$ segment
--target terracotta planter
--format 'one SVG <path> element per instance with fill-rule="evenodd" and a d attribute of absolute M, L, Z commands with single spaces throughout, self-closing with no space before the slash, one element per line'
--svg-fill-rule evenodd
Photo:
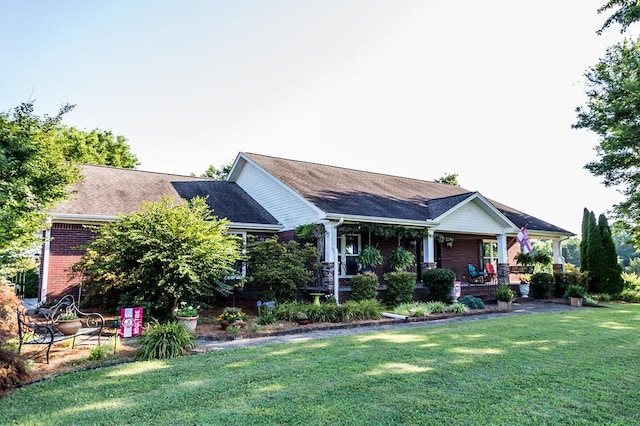
<path fill-rule="evenodd" d="M 176 320 L 179 322 L 184 324 L 187 329 L 191 332 L 195 332 L 197 325 L 197 323 L 199 316 L 191 317 L 184 317 L 176 316 Z"/>
<path fill-rule="evenodd" d="M 71 320 L 58 320 L 56 327 L 62 334 L 67 335 L 73 335 L 77 333 L 80 329 L 82 325 L 80 319 L 75 319 Z"/>
<path fill-rule="evenodd" d="M 583 305 L 583 301 L 582 297 L 570 297 L 570 303 L 572 307 L 580 307 Z"/>

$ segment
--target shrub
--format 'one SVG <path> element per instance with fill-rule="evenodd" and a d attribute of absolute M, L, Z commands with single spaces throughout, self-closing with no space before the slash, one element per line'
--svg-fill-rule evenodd
<path fill-rule="evenodd" d="M 532 297 L 536 299 L 548 299 L 553 294 L 555 283 L 555 279 L 553 275 L 548 273 L 534 273 L 531 278 L 531 287 Z"/>
<path fill-rule="evenodd" d="M 107 353 L 108 350 L 106 345 L 100 345 L 92 348 L 88 357 L 88 360 L 93 361 L 101 361 L 107 359 L 108 354 Z"/>
<path fill-rule="evenodd" d="M 29 379 L 30 375 L 23 358 L 13 349 L 9 347 L 8 343 L 9 339 L 17 336 L 17 319 L 16 310 L 20 301 L 13 290 L 6 285 L 0 283 L 0 396 L 11 390 L 17 385 Z"/>
<path fill-rule="evenodd" d="M 135 360 L 144 360 L 174 358 L 184 354 L 187 350 L 197 346 L 197 341 L 195 336 L 191 333 L 180 323 L 174 322 L 170 322 L 163 324 L 156 322 L 146 325 L 144 331 L 137 339 L 140 346 L 134 353 Z"/>
<path fill-rule="evenodd" d="M 416 276 L 414 273 L 408 272 L 397 271 L 395 272 L 390 272 L 383 275 L 386 283 L 387 292 L 386 293 L 386 305 L 393 307 L 403 303 L 408 303 L 412 301 L 415 286 Z"/>
<path fill-rule="evenodd" d="M 463 314 L 468 312 L 468 307 L 461 303 L 457 302 L 452 304 L 447 307 L 447 311 L 454 313 Z"/>
<path fill-rule="evenodd" d="M 357 274 L 350 279 L 350 285 L 352 290 L 351 299 L 356 301 L 360 300 L 373 299 L 377 298 L 378 277 L 375 273 L 371 272 L 361 274 Z"/>
<path fill-rule="evenodd" d="M 471 295 L 467 295 L 458 299 L 458 303 L 461 303 L 471 309 L 484 309 L 485 305 L 483 301 L 479 298 L 475 297 Z"/>
<path fill-rule="evenodd" d="M 511 289 L 507 284 L 501 284 L 499 285 L 498 285 L 494 293 L 497 300 L 500 301 L 512 302 L 514 300 L 515 296 L 514 292 Z"/>
<path fill-rule="evenodd" d="M 447 309 L 447 304 L 443 302 L 439 301 L 430 301 L 426 303 L 427 307 L 431 313 L 445 313 Z"/>
<path fill-rule="evenodd" d="M 424 270 L 423 277 L 423 281 L 430 291 L 429 300 L 434 301 L 440 301 L 444 303 L 449 303 L 451 299 L 451 293 L 454 281 L 456 277 L 455 273 L 449 269 L 440 268 Z"/>
<path fill-rule="evenodd" d="M 250 281 L 255 284 L 259 297 L 263 300 L 274 300 L 279 303 L 296 300 L 298 287 L 305 287 L 314 280 L 314 273 L 318 252 L 315 247 L 308 243 L 301 246 L 296 241 L 280 242 L 276 236 L 260 241 L 253 241 L 249 244 L 248 248 Z"/>
<path fill-rule="evenodd" d="M 577 270 L 571 270 L 571 271 L 555 273 L 554 272 L 555 284 L 553 292 L 554 296 L 559 297 L 563 297 L 566 292 L 567 286 L 573 284 L 580 285 L 586 288 L 588 280 L 588 272 L 581 272 Z"/>
<path fill-rule="evenodd" d="M 412 302 L 408 303 L 404 303 L 397 306 L 393 309 L 393 313 L 400 315 L 404 315 L 410 317 L 424 317 L 428 316 L 431 312 L 430 308 L 426 303 L 420 302 Z"/>

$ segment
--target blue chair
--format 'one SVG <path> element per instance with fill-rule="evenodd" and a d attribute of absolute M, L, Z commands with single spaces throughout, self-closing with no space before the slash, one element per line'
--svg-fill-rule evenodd
<path fill-rule="evenodd" d="M 467 267 L 469 274 L 469 282 L 472 283 L 477 284 L 481 284 L 485 283 L 485 279 L 486 277 L 485 272 L 478 271 L 474 265 L 472 264 L 468 264 Z"/>

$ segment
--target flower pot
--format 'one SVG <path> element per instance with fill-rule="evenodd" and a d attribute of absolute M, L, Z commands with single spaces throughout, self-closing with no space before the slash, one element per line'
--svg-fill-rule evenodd
<path fill-rule="evenodd" d="M 74 319 L 70 320 L 58 320 L 56 327 L 62 334 L 67 335 L 73 335 L 77 333 L 80 329 L 82 325 L 80 319 Z"/>
<path fill-rule="evenodd" d="M 581 307 L 583 304 L 583 298 L 581 297 L 570 297 L 570 303 L 572 307 Z"/>
<path fill-rule="evenodd" d="M 308 319 L 304 319 L 302 320 L 297 320 L 298 325 L 305 325 L 309 324 L 309 320 Z"/>
<path fill-rule="evenodd" d="M 191 317 L 184 317 L 176 316 L 176 320 L 179 322 L 184 324 L 188 331 L 192 332 L 192 333 L 196 331 L 197 323 L 199 316 Z"/>
<path fill-rule="evenodd" d="M 529 296 L 530 288 L 530 284 L 528 283 L 520 283 L 519 286 L 519 290 L 522 298 L 528 298 Z"/>
<path fill-rule="evenodd" d="M 510 311 L 511 309 L 512 302 L 502 301 L 499 300 L 497 303 L 498 303 L 498 309 L 501 311 Z"/>
<path fill-rule="evenodd" d="M 229 326 L 238 326 L 242 327 L 246 325 L 245 321 L 240 320 L 232 323 L 227 322 L 229 321 L 224 320 L 220 322 L 221 328 L 222 330 L 226 330 Z"/>

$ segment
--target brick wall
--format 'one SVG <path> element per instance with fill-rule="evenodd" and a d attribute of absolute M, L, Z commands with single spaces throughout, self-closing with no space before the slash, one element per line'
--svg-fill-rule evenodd
<path fill-rule="evenodd" d="M 96 234 L 91 230 L 79 224 L 62 224 L 58 223 L 52 225 L 49 258 L 47 293 L 47 300 L 53 300 L 70 293 L 77 297 L 78 291 L 79 278 L 71 276 L 70 268 L 72 264 L 78 261 L 85 252 L 80 246 L 93 240 Z"/>

